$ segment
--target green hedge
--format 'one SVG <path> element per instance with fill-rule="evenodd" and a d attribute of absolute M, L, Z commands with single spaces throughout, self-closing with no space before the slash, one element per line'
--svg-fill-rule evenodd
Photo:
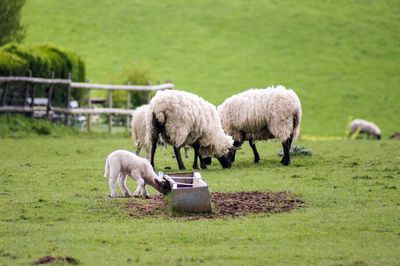
<path fill-rule="evenodd" d="M 79 56 L 72 52 L 52 45 L 43 45 L 30 47 L 24 46 L 15 43 L 11 43 L 0 47 L 0 75 L 8 76 L 10 73 L 15 76 L 27 76 L 31 69 L 33 77 L 51 78 L 53 72 L 55 78 L 63 79 L 67 79 L 70 72 L 73 81 L 80 82 L 85 82 L 85 65 L 83 61 Z M 79 100 L 84 97 L 84 90 L 76 89 L 71 92 L 74 99 Z M 38 86 L 37 97 L 42 97 L 45 92 L 44 86 Z M 66 95 L 66 91 L 61 94 L 57 94 L 56 96 L 65 99 Z"/>

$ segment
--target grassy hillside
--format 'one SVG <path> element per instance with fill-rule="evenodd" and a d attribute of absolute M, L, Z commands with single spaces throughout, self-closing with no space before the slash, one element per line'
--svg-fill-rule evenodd
<path fill-rule="evenodd" d="M 258 144 L 262 160 L 256 166 L 252 162 L 252 153 L 248 145 L 239 151 L 233 169 L 222 169 L 215 160 L 209 169 L 201 173 L 212 191 L 230 192 L 235 191 L 289 191 L 296 194 L 305 201 L 306 206 L 288 213 L 193 221 L 172 218 L 130 217 L 123 206 L 133 199 L 123 198 L 110 200 L 107 196 L 109 189 L 107 180 L 103 178 L 105 155 L 117 148 L 131 149 L 133 145 L 127 137 L 85 137 L 6 139 L 0 139 L 0 162 L 0 265 L 29 265 L 42 256 L 71 256 L 85 265 L 308 265 L 397 265 L 400 258 L 399 198 L 400 178 L 399 150 L 400 142 L 392 141 L 349 141 L 301 142 L 314 151 L 313 157 L 293 157 L 292 166 L 282 167 L 276 152 L 280 146 L 277 142 Z M 156 161 L 157 168 L 164 171 L 164 167 L 169 166 L 176 172 L 177 166 L 170 149 L 158 151 Z M 137 185 L 128 179 L 128 186 L 132 192 Z M 192 156 L 184 161 L 189 167 Z"/>
<path fill-rule="evenodd" d="M 349 115 L 374 120 L 383 130 L 384 137 L 400 129 L 397 109 L 400 99 L 400 0 L 374 1 L 355 0 L 321 1 L 308 0 L 268 1 L 215 1 L 211 0 L 185 1 L 178 0 L 166 1 L 118 1 L 114 0 L 80 1 L 27 0 L 22 18 L 27 27 L 26 43 L 53 43 L 73 49 L 86 60 L 88 76 L 95 82 L 107 82 L 134 61 L 149 64 L 162 80 L 168 78 L 172 79 L 178 88 L 197 93 L 215 104 L 221 103 L 226 97 L 250 87 L 262 87 L 273 84 L 283 84 L 296 90 L 300 97 L 304 108 L 303 133 L 311 135 L 343 135 Z"/>

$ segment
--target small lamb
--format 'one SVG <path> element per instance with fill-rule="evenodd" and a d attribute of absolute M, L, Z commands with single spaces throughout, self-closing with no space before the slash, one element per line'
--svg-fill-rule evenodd
<path fill-rule="evenodd" d="M 131 152 L 124 150 L 116 150 L 108 155 L 106 160 L 104 177 L 109 177 L 109 184 L 111 192 L 110 197 L 116 197 L 118 196 L 115 190 L 117 180 L 124 196 L 128 197 L 132 196 L 126 185 L 126 177 L 129 176 L 134 180 L 138 182 L 138 186 L 133 194 L 136 197 L 143 196 L 147 198 L 149 197 L 146 187 L 147 184 L 151 186 L 164 195 L 170 192 L 171 188 L 169 182 L 165 180 L 160 180 L 154 171 L 151 165 L 147 160 L 142 158 Z"/>

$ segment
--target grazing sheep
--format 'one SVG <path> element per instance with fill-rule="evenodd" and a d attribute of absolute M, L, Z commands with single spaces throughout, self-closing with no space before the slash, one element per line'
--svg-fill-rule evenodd
<path fill-rule="evenodd" d="M 131 195 L 126 185 L 126 177 L 129 176 L 134 180 L 138 182 L 137 188 L 133 194 L 135 196 L 141 196 L 148 197 L 148 193 L 146 188 L 146 184 L 149 184 L 162 194 L 167 194 L 171 189 L 168 181 L 163 180 L 159 180 L 151 165 L 147 160 L 140 157 L 135 154 L 125 150 L 116 150 L 108 155 L 106 160 L 104 177 L 109 177 L 109 184 L 111 192 L 110 197 L 117 197 L 117 194 L 115 190 L 117 179 L 121 190 L 125 197 L 130 197 Z"/>
<path fill-rule="evenodd" d="M 132 138 L 136 144 L 137 148 L 136 154 L 139 155 L 142 148 L 143 147 L 144 147 L 146 152 L 147 158 L 149 158 L 150 152 L 150 147 L 145 143 L 146 129 L 145 116 L 146 118 L 146 112 L 148 108 L 148 105 L 143 105 L 137 108 L 136 108 L 132 115 L 131 125 L 132 133 Z"/>
<path fill-rule="evenodd" d="M 145 139 L 146 133 L 146 121 L 145 123 L 147 108 L 148 110 L 148 105 L 142 105 L 134 110 L 131 121 L 132 137 L 133 141 L 136 143 L 137 149 L 136 154 L 139 155 L 142 148 L 143 146 L 145 149 L 148 160 L 150 157 L 150 145 L 146 145 Z M 185 145 L 184 149 L 185 153 L 185 157 L 188 158 L 189 147 Z M 159 144 L 164 145 L 165 145 L 164 141 L 160 137 L 159 139 Z"/>
<path fill-rule="evenodd" d="M 350 127 L 350 136 L 356 132 L 357 130 L 360 133 L 366 134 L 368 137 L 373 136 L 380 141 L 381 137 L 381 131 L 377 125 L 372 122 L 366 120 L 360 119 L 355 119 L 351 122 Z"/>
<path fill-rule="evenodd" d="M 396 139 L 400 140 L 400 132 L 395 132 L 394 134 L 389 137 L 389 139 Z"/>
<path fill-rule="evenodd" d="M 276 138 L 280 140 L 283 146 L 284 154 L 281 162 L 284 166 L 290 164 L 290 157 L 289 153 L 292 141 L 298 136 L 300 128 L 302 109 L 300 101 L 295 92 L 280 85 L 280 86 L 263 89 L 251 89 L 233 96 L 227 99 L 217 108 L 222 121 L 222 125 L 226 133 L 232 136 L 235 141 L 233 146 L 240 147 L 244 141 L 248 140 L 254 154 L 254 162 L 258 162 L 260 158 L 254 141 L 259 140 L 266 140 Z M 232 160 L 234 162 L 234 153 Z"/>
<path fill-rule="evenodd" d="M 180 169 L 186 169 L 179 154 L 179 148 L 185 145 L 189 145 L 193 147 L 195 152 L 193 168 L 198 169 L 197 158 L 200 158 L 201 167 L 206 169 L 206 160 L 201 157 L 216 156 L 224 168 L 232 167 L 230 159 L 233 152 L 233 141 L 232 137 L 225 134 L 222 128 L 220 119 L 215 107 L 211 104 L 198 96 L 187 92 L 174 90 L 167 90 L 165 91 L 158 91 L 149 104 L 149 109 L 147 113 L 146 125 L 148 133 L 146 136 L 146 142 L 152 146 L 151 153 L 151 163 L 154 168 L 154 156 L 156 149 L 159 133 L 167 143 L 173 145 L 176 158 Z"/>

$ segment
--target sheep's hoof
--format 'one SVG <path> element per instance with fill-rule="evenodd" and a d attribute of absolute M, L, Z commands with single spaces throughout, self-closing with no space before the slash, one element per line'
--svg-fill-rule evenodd
<path fill-rule="evenodd" d="M 282 165 L 287 166 L 290 164 L 290 160 L 282 160 L 281 163 Z"/>
<path fill-rule="evenodd" d="M 114 195 L 108 195 L 108 197 L 113 198 L 117 198 L 119 196 L 116 194 Z"/>

